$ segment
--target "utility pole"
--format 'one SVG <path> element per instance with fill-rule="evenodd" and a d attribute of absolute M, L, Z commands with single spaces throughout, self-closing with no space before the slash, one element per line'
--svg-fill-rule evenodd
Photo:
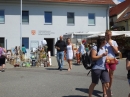
<path fill-rule="evenodd" d="M 20 47 L 22 50 L 22 0 L 21 1 L 21 2 L 20 6 L 21 4 L 20 9 Z"/>

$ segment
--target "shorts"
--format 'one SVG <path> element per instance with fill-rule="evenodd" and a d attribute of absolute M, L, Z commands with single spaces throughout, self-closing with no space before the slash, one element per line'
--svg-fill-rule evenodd
<path fill-rule="evenodd" d="M 106 63 L 106 68 L 110 70 L 114 70 L 112 71 L 116 70 L 116 65 L 118 64 L 113 63 L 115 64 L 112 64 Z"/>
<path fill-rule="evenodd" d="M 130 86 L 130 79 L 128 79 L 128 82 Z"/>
<path fill-rule="evenodd" d="M 107 83 L 109 83 L 110 82 L 109 75 L 107 70 L 94 69 L 91 71 L 92 77 L 92 83 L 98 84 L 99 80 L 100 79 L 102 83 L 102 84 Z"/>
<path fill-rule="evenodd" d="M 4 63 L 5 65 L 5 58 L 0 58 L 0 65 L 1 67 Z"/>

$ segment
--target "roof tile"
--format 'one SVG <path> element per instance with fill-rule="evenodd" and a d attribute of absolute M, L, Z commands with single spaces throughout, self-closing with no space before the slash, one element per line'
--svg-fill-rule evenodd
<path fill-rule="evenodd" d="M 130 0 L 127 0 L 111 8 L 109 12 L 110 14 L 110 16 L 112 16 L 116 15 L 120 13 L 127 8 L 130 4 Z"/>
<path fill-rule="evenodd" d="M 129 5 L 127 9 L 116 21 L 117 22 L 119 22 L 130 19 L 130 7 Z"/>

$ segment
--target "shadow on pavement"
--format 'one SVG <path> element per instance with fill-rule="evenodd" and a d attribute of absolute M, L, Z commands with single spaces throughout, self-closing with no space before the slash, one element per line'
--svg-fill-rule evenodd
<path fill-rule="evenodd" d="M 99 97 L 103 97 L 98 94 L 100 94 L 104 93 L 103 92 L 96 90 L 94 90 L 93 93 L 94 96 Z M 77 88 L 76 89 L 76 90 L 87 93 L 88 95 L 89 89 Z M 72 97 L 74 97 L 73 95 Z M 71 97 L 71 96 L 70 95 L 70 97 Z M 79 95 L 79 97 L 80 97 L 80 96 Z M 81 95 L 81 97 L 82 97 L 82 96 Z"/>
<path fill-rule="evenodd" d="M 47 70 L 57 70 L 58 72 L 58 68 L 44 68 Z M 61 70 L 67 70 L 69 69 L 64 69 L 64 68 Z"/>
<path fill-rule="evenodd" d="M 83 63 L 77 64 L 78 63 L 73 63 L 73 65 L 77 66 L 81 66 L 82 64 Z"/>
<path fill-rule="evenodd" d="M 74 95 L 70 95 L 68 96 L 61 96 L 64 97 L 87 97 L 85 96 Z"/>
<path fill-rule="evenodd" d="M 44 68 L 47 70 L 59 70 L 56 68 Z"/>

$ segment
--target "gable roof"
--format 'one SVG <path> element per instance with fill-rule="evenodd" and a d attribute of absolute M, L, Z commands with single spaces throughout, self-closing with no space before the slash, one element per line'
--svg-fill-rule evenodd
<path fill-rule="evenodd" d="M 114 0 L 23 0 L 23 2 L 50 2 L 63 3 L 74 3 L 87 4 L 103 4 L 106 5 L 104 4 L 108 5 L 107 4 L 111 5 L 115 5 L 116 4 L 112 1 Z M 0 2 L 14 2 L 19 0 L 0 0 Z"/>
<path fill-rule="evenodd" d="M 110 5 L 116 4 L 111 0 L 35 0 L 37 1 L 50 2 L 65 2 L 74 3 L 78 3 L 91 4 L 112 4 Z"/>
<path fill-rule="evenodd" d="M 128 6 L 128 7 L 124 13 L 115 21 L 118 22 L 130 19 L 130 6 Z"/>
<path fill-rule="evenodd" d="M 130 4 L 130 0 L 127 0 L 111 8 L 110 9 L 109 13 L 111 17 L 112 16 L 117 15 L 127 8 Z"/>

